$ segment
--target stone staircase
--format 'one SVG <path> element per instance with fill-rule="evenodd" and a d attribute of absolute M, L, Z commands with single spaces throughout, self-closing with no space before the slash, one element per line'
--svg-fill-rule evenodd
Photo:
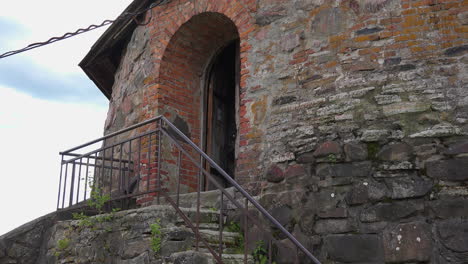
<path fill-rule="evenodd" d="M 220 206 L 220 191 L 207 191 L 200 193 L 200 234 L 208 243 L 210 247 L 218 253 L 219 251 L 219 242 L 220 228 L 219 224 L 221 215 L 219 210 Z M 227 221 L 226 215 L 223 217 L 224 230 L 222 234 L 222 243 L 223 253 L 222 258 L 224 263 L 229 264 L 244 263 L 243 236 L 240 232 L 230 232 L 228 227 L 226 227 Z M 195 251 L 195 244 L 194 242 L 191 249 L 173 253 L 167 258 L 165 263 L 216 263 L 215 259 L 203 243 L 199 241 L 199 252 Z M 197 193 L 188 193 L 179 196 L 179 204 L 182 210 L 195 225 L 196 222 L 196 209 Z M 194 238 L 195 236 L 191 229 L 186 225 L 182 218 L 177 220 L 176 226 L 178 225 L 177 229 L 190 233 Z M 229 188 L 225 190 L 235 197 L 234 188 Z M 251 255 L 248 254 L 247 263 L 254 263 Z M 224 202 L 226 207 L 233 209 L 225 200 Z M 161 204 L 168 204 L 162 198 Z M 176 196 L 172 196 L 172 200 L 176 200 Z M 155 200 L 152 204 L 156 204 Z"/>
<path fill-rule="evenodd" d="M 105 215 L 92 216 L 94 224 L 90 226 L 84 226 L 80 220 L 72 220 L 60 221 L 50 228 L 50 236 L 44 244 L 45 248 L 44 254 L 40 256 L 42 263 L 99 263 L 134 264 L 139 263 L 175 264 L 192 263 L 209 264 L 217 262 L 203 242 L 199 240 L 199 248 L 196 252 L 196 237 L 192 230 L 174 208 L 162 200 L 160 205 L 155 204 L 141 208 L 122 211 L 115 213 L 110 218 Z M 229 217 L 221 216 L 219 208 L 219 198 L 215 192 L 206 192 L 201 194 L 201 200 L 203 205 L 200 209 L 199 220 L 200 235 L 215 252 L 219 254 L 220 218 L 223 223 L 224 229 L 222 233 L 222 262 L 228 264 L 244 263 L 244 253 L 243 236 L 239 230 L 234 232 L 226 225 Z M 196 226 L 197 210 L 194 201 L 193 194 L 180 195 L 180 211 L 184 213 L 194 226 Z M 161 236 L 160 249 L 156 253 L 151 247 L 154 236 L 151 230 L 151 224 L 159 223 Z M 254 264 L 252 256 L 248 254 L 247 263 Z M 107 220 L 98 221 L 99 218 Z"/>
<path fill-rule="evenodd" d="M 164 259 L 165 263 L 169 264 L 194 263 L 216 263 L 215 259 L 204 244 L 200 240 L 199 245 L 199 252 L 195 251 L 195 236 L 191 229 L 186 225 L 182 218 L 178 218 L 176 225 L 168 234 L 180 233 L 178 234 L 184 233 L 193 239 L 191 248 L 186 249 L 178 252 L 174 252 Z M 220 211 L 212 209 L 200 209 L 200 234 L 208 243 L 210 247 L 218 253 L 219 251 L 219 239 L 220 231 L 219 225 Z M 222 233 L 222 243 L 223 253 L 222 258 L 224 263 L 229 264 L 244 263 L 243 244 L 243 237 L 241 233 L 226 231 L 226 229 Z M 189 218 L 194 224 L 196 220 L 196 208 L 191 207 L 187 208 L 180 208 Z M 253 263 L 253 258 L 249 255 L 247 259 L 247 263 Z M 223 223 L 226 224 L 226 218 L 223 216 Z"/>

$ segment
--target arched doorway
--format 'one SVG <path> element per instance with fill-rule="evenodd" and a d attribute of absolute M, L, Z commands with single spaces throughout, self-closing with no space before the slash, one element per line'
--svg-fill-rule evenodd
<path fill-rule="evenodd" d="M 239 77 L 240 60 L 239 47 L 239 34 L 236 26 L 231 19 L 221 13 L 205 12 L 196 15 L 180 26 L 166 46 L 160 63 L 157 92 L 157 114 L 165 115 L 168 119 L 177 125 L 189 138 L 206 152 L 224 169 L 234 177 L 235 166 L 236 132 L 238 125 Z M 197 168 L 189 163 L 183 161 L 182 176 L 183 184 L 187 187 L 186 191 L 193 191 L 197 189 L 199 172 Z M 165 156 L 162 170 L 167 171 L 167 176 L 163 179 L 168 186 L 175 185 L 170 175 L 176 170 L 173 165 L 177 157 Z M 204 191 L 213 188 L 204 178 L 202 184 Z M 218 182 L 226 186 L 226 182 L 218 177 Z M 204 164 L 206 169 L 213 172 L 210 167 Z"/>
<path fill-rule="evenodd" d="M 219 54 L 214 59 L 208 71 L 205 98 L 205 151 L 214 161 L 230 175 L 234 177 L 235 165 L 236 138 L 238 133 L 236 116 L 238 105 L 238 93 L 237 93 L 239 70 L 239 40 L 234 40 L 221 50 Z M 218 182 L 223 186 L 228 187 L 229 183 L 207 164 L 206 169 L 211 172 Z M 206 181 L 205 189 L 212 189 L 213 185 Z"/>

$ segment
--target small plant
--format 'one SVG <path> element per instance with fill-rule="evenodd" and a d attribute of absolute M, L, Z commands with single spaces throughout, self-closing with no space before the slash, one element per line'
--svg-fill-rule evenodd
<path fill-rule="evenodd" d="M 331 162 L 336 163 L 337 161 L 337 156 L 334 154 L 329 154 L 327 157 L 328 162 Z"/>
<path fill-rule="evenodd" d="M 57 244 L 53 254 L 54 254 L 55 257 L 58 257 L 67 250 L 70 245 L 70 239 L 66 238 L 65 238 L 57 241 Z"/>
<path fill-rule="evenodd" d="M 230 232 L 234 232 L 241 233 L 241 228 L 239 223 L 235 222 L 230 222 L 226 224 L 226 230 Z"/>
<path fill-rule="evenodd" d="M 69 247 L 70 243 L 70 239 L 66 238 L 58 240 L 57 245 L 57 249 L 61 251 L 65 250 Z"/>
<path fill-rule="evenodd" d="M 268 252 L 265 246 L 265 245 L 264 241 L 261 240 L 256 242 L 256 247 L 252 253 L 252 255 L 255 264 L 264 264 L 268 263 Z M 272 263 L 275 264 L 277 263 L 273 261 Z"/>
<path fill-rule="evenodd" d="M 102 212 L 102 210 L 106 202 L 108 202 L 111 198 L 109 194 L 105 194 L 101 195 L 101 189 L 97 187 L 93 187 L 91 191 L 90 199 L 88 200 L 87 201 L 88 206 L 89 206 L 96 209 L 99 213 L 100 215 Z"/>
<path fill-rule="evenodd" d="M 103 215 L 99 215 L 93 218 L 84 214 L 83 212 L 77 213 L 73 213 L 72 215 L 74 220 L 79 220 L 79 224 L 77 224 L 81 227 L 93 227 L 97 223 L 109 222 L 109 221 L 113 220 L 114 217 L 116 212 L 120 211 L 120 209 L 118 208 L 114 208 L 110 214 Z"/>
<path fill-rule="evenodd" d="M 242 232 L 242 230 L 239 223 L 237 222 L 228 222 L 225 227 L 227 231 L 231 232 L 235 232 L 239 234 L 239 237 L 236 238 L 235 243 L 236 247 L 234 252 L 240 254 L 244 252 L 244 236 Z"/>
<path fill-rule="evenodd" d="M 160 221 L 162 221 L 158 218 L 154 223 L 150 225 L 151 233 L 152 237 L 151 238 L 151 249 L 156 253 L 157 253 L 161 250 L 161 246 L 162 236 Z"/>
<path fill-rule="evenodd" d="M 79 225 L 81 228 L 82 226 L 87 227 L 91 227 L 94 225 L 94 221 L 88 216 L 82 212 L 80 213 L 72 213 L 74 221 L 75 220 L 79 220 L 78 226 Z"/>

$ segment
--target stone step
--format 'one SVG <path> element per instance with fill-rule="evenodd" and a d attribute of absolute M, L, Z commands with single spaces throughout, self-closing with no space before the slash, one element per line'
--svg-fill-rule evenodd
<path fill-rule="evenodd" d="M 213 208 L 220 209 L 220 190 L 213 190 L 209 191 L 200 192 L 200 208 L 206 209 Z M 197 204 L 197 192 L 190 193 L 179 194 L 179 206 L 186 208 L 196 208 Z M 234 188 L 230 187 L 225 189 L 226 191 L 234 197 Z M 160 199 L 161 205 L 170 204 L 164 200 L 166 199 Z M 176 202 L 176 195 L 169 196 Z M 155 199 L 152 204 L 158 204 Z"/>
<path fill-rule="evenodd" d="M 174 226 L 165 229 L 171 240 L 182 240 L 188 236 L 194 237 L 194 232 L 190 228 L 183 226 L 178 227 Z M 239 243 L 242 239 L 242 235 L 236 232 L 222 231 L 222 242 L 225 248 L 232 247 L 236 247 L 240 246 Z M 219 240 L 220 230 L 200 229 L 200 235 L 207 241 L 210 246 L 218 248 L 219 246 Z M 204 247 L 204 243 L 200 242 L 200 247 Z"/>
<path fill-rule="evenodd" d="M 206 209 L 200 209 L 199 214 L 199 223 L 212 224 L 210 223 L 215 224 L 219 223 L 220 212 L 216 210 Z M 194 225 L 196 224 L 197 214 L 197 209 L 195 208 L 180 208 L 183 213 L 191 220 Z M 178 217 L 177 222 L 178 223 L 184 223 L 184 221 L 182 217 Z M 223 221 L 225 220 L 224 218 Z"/>
<path fill-rule="evenodd" d="M 241 247 L 232 247 L 226 246 L 224 247 L 223 248 L 223 254 L 243 254 L 243 248 Z M 200 242 L 199 247 L 199 251 L 202 252 L 206 253 L 210 253 L 208 249 L 204 246 L 204 244 Z M 209 243 L 210 247 L 217 252 L 219 252 L 219 244 Z M 194 245 L 193 250 L 195 250 L 195 246 Z"/>
<path fill-rule="evenodd" d="M 172 263 L 198 263 L 215 264 L 216 262 L 214 257 L 209 253 L 200 252 L 192 251 L 185 251 L 171 254 L 170 258 L 170 262 L 166 262 L 167 264 Z M 244 254 L 223 254 L 222 257 L 223 263 L 228 264 L 239 264 L 244 263 Z M 252 257 L 248 255 L 247 262 L 249 264 L 253 264 L 254 262 Z"/>
<path fill-rule="evenodd" d="M 226 231 L 222 231 L 222 238 L 224 245 L 236 245 L 242 237 L 239 233 Z M 207 240 L 207 242 L 212 243 L 217 245 L 219 243 L 219 239 L 220 231 L 210 230 L 200 230 L 200 232 L 201 236 Z"/>

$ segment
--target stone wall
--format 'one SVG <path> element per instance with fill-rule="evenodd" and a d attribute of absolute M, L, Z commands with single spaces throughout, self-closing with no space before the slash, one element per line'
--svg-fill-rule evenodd
<path fill-rule="evenodd" d="M 240 40 L 241 64 L 239 107 L 239 136 L 235 178 L 253 193 L 262 195 L 262 202 L 296 234 L 303 237 L 320 258 L 331 262 L 380 263 L 408 262 L 466 263 L 468 256 L 467 226 L 468 190 L 468 125 L 467 52 L 468 4 L 466 0 L 300 0 L 218 1 L 201 0 L 197 1 L 175 1 L 154 10 L 152 22 L 135 30 L 117 73 L 106 126 L 107 133 L 160 114 L 182 123 L 197 144 L 201 144 L 199 103 L 202 92 L 203 64 L 208 65 L 213 55 L 191 51 L 190 35 L 194 42 L 212 40 L 213 30 L 205 28 L 206 24 L 221 25 L 229 20 L 236 26 Z M 192 23 L 195 16 L 209 17 L 211 13 L 218 13 L 210 23 Z M 212 49 L 219 48 L 229 36 L 220 33 Z M 175 46 L 181 38 L 173 36 L 183 36 L 185 45 Z"/>

